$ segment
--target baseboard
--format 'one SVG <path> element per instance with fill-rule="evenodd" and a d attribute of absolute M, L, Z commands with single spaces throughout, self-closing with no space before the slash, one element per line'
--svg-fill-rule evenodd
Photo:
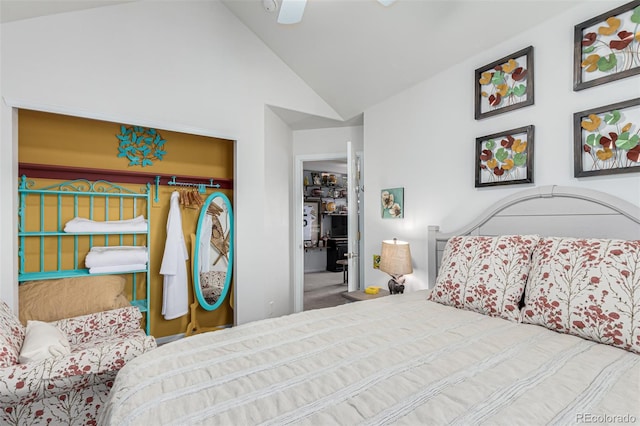
<path fill-rule="evenodd" d="M 156 342 L 158 346 L 178 340 L 185 337 L 185 333 L 181 333 L 179 334 L 178 334 L 167 336 L 156 338 Z"/>
<path fill-rule="evenodd" d="M 156 342 L 158 346 L 182 339 L 186 337 L 185 333 L 178 334 L 167 336 L 156 338 Z M 225 324 L 220 326 L 208 327 L 204 327 L 201 329 L 207 329 L 204 331 L 210 331 L 221 330 L 221 329 L 233 327 L 233 324 Z"/>

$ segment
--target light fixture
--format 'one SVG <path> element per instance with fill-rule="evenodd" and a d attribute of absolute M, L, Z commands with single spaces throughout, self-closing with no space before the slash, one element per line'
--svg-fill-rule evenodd
<path fill-rule="evenodd" d="M 296 24 L 301 22 L 304 12 L 307 0 L 262 0 L 264 9 L 268 12 L 275 12 L 279 8 L 280 10 L 278 14 L 277 23 L 282 24 Z M 376 0 L 381 4 L 386 7 L 394 3 L 397 0 Z"/>
<path fill-rule="evenodd" d="M 280 11 L 278 15 L 277 22 L 280 24 L 295 24 L 300 22 L 302 18 L 306 4 L 306 0 L 281 0 L 280 7 Z"/>
<path fill-rule="evenodd" d="M 379 270 L 388 273 L 392 278 L 388 283 L 390 294 L 404 293 L 404 283 L 405 279 L 403 275 L 409 274 L 413 272 L 411 261 L 410 247 L 408 242 L 399 241 L 395 238 L 392 240 L 386 240 L 382 242 L 381 257 Z"/>

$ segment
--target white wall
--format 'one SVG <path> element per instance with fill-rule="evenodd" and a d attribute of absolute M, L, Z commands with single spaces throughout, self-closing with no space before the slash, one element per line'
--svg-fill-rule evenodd
<path fill-rule="evenodd" d="M 269 285 L 265 290 L 265 296 L 267 303 L 266 317 L 276 317 L 293 312 L 291 269 L 291 211 L 288 197 L 292 192 L 292 173 L 291 164 L 292 130 L 270 109 L 265 107 L 265 169 L 270 171 L 265 176 L 263 188 L 265 193 L 265 238 L 261 239 L 264 249 L 262 256 L 266 257 L 261 274 L 269 278 Z"/>
<path fill-rule="evenodd" d="M 396 237 L 410 242 L 415 272 L 406 278 L 410 289 L 427 287 L 427 263 L 426 238 L 428 225 L 439 225 L 444 232 L 453 232 L 486 209 L 497 200 L 528 187 L 556 184 L 591 188 L 607 192 L 640 206 L 640 175 L 634 174 L 577 179 L 573 177 L 573 112 L 640 97 L 640 80 L 637 76 L 578 92 L 573 92 L 573 31 L 574 25 L 627 2 L 623 1 L 587 2 L 536 27 L 526 29 L 519 35 L 463 61 L 457 66 L 444 70 L 440 74 L 365 111 L 364 137 L 366 142 L 365 208 L 365 280 L 368 285 L 384 285 L 389 278 L 384 273 L 372 269 L 370 260 L 373 253 L 380 253 L 381 240 Z M 481 120 L 474 120 L 474 70 L 530 45 L 534 45 L 535 105 Z M 474 185 L 475 138 L 530 124 L 535 125 L 534 184 L 476 189 Z M 381 219 L 379 205 L 380 189 L 405 187 L 405 219 Z M 541 2 L 540 7 L 554 8 L 553 2 Z"/>
<path fill-rule="evenodd" d="M 16 285 L 18 273 L 17 239 L 16 232 L 18 224 L 17 215 L 18 204 L 17 191 L 18 186 L 17 181 L 18 172 L 17 161 L 17 137 L 12 133 L 12 129 L 17 125 L 17 112 L 7 106 L 4 102 L 0 101 L 0 123 L 0 137 L 2 141 L 0 145 L 0 299 L 8 304 L 12 308 L 17 306 L 18 296 Z"/>
<path fill-rule="evenodd" d="M 293 156 L 302 155 L 325 154 L 329 153 L 334 154 L 342 153 L 346 159 L 347 154 L 346 147 L 346 142 L 351 141 L 355 151 L 361 151 L 364 149 L 363 130 L 363 126 L 348 126 L 344 127 L 327 128 L 306 130 L 298 130 L 293 132 Z"/>
<path fill-rule="evenodd" d="M 286 216 L 272 214 L 272 202 L 280 196 L 284 211 L 289 204 L 289 176 L 291 149 L 286 130 L 264 108 L 268 104 L 334 119 L 341 118 L 218 1 L 202 2 L 136 2 L 1 24 L 1 68 L 0 93 L 9 107 L 2 105 L 0 152 L 2 175 L 0 182 L 0 200 L 15 200 L 17 183 L 16 146 L 12 139 L 17 131 L 11 120 L 11 107 L 23 107 L 158 128 L 220 137 L 236 140 L 235 200 L 236 238 L 235 302 L 237 322 L 242 323 L 269 316 L 271 287 L 285 281 L 280 271 L 288 271 L 290 262 L 288 250 L 272 250 L 269 238 L 282 230 Z M 0 259 L 0 296 L 9 303 L 16 301 L 15 246 L 10 247 L 7 241 L 16 241 L 16 222 L 4 219 L 16 217 L 15 201 L 0 204 L 2 251 Z M 270 130 L 285 137 L 282 141 L 267 135 Z"/>

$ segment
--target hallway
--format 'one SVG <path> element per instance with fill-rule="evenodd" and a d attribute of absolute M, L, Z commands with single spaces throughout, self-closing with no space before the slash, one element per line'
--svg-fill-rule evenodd
<path fill-rule="evenodd" d="M 304 310 L 316 309 L 340 305 L 349 302 L 342 295 L 347 292 L 347 284 L 343 282 L 343 272 L 334 272 L 324 271 L 320 272 L 304 273 Z"/>

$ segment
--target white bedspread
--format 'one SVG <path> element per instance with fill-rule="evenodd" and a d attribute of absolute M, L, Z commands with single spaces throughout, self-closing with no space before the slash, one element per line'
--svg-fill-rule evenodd
<path fill-rule="evenodd" d="M 625 418 L 640 422 L 640 355 L 567 335 L 555 333 L 538 326 L 520 324 L 427 302 L 424 292 L 414 292 L 251 323 L 230 329 L 190 337 L 160 347 L 128 363 L 117 376 L 110 398 L 103 411 L 101 424 L 120 425 L 196 424 L 247 425 L 259 424 L 376 425 L 382 424 L 427 425 L 454 424 L 461 425 L 494 424 L 517 425 L 598 423 L 622 423 Z"/>

